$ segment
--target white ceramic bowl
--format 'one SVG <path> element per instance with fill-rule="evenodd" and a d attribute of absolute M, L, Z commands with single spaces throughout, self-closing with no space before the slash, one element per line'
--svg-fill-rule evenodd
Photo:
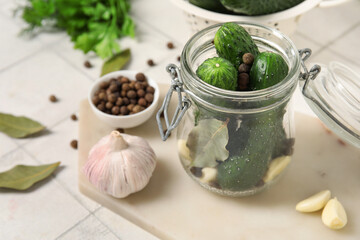
<path fill-rule="evenodd" d="M 149 119 L 154 113 L 157 108 L 158 103 L 159 99 L 159 88 L 156 82 L 152 79 L 147 76 L 147 83 L 155 89 L 154 99 L 151 105 L 144 110 L 138 113 L 130 115 L 122 116 L 117 116 L 105 113 L 96 108 L 92 101 L 94 94 L 99 88 L 100 83 L 104 81 L 108 81 L 112 78 L 115 78 L 121 76 L 127 77 L 131 80 L 135 80 L 135 75 L 139 72 L 135 71 L 125 70 L 120 71 L 112 72 L 101 77 L 95 81 L 90 90 L 88 96 L 88 100 L 91 107 L 96 116 L 102 121 L 108 125 L 115 128 L 132 128 L 140 125 Z"/>
<path fill-rule="evenodd" d="M 219 13 L 200 8 L 192 4 L 187 0 L 171 0 L 178 8 L 182 9 L 185 14 L 187 21 L 190 25 L 193 32 L 197 32 L 211 25 L 223 22 L 248 22 L 257 23 L 275 28 L 287 35 L 291 35 L 295 31 L 300 18 L 306 12 L 316 7 L 332 7 L 343 3 L 350 0 L 305 0 L 301 3 L 293 7 L 280 12 L 259 16 L 251 16 L 235 15 Z"/>

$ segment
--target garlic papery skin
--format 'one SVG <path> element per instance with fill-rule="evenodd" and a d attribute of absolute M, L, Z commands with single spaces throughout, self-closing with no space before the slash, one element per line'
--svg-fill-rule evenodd
<path fill-rule="evenodd" d="M 112 131 L 111 134 L 104 137 L 97 143 L 92 148 L 89 153 L 88 160 L 83 167 L 83 171 L 88 180 L 100 191 L 108 194 L 117 198 L 124 198 L 130 194 L 141 190 L 148 184 L 156 165 L 156 155 L 146 140 L 140 137 L 126 134 L 121 134 L 117 131 Z"/>

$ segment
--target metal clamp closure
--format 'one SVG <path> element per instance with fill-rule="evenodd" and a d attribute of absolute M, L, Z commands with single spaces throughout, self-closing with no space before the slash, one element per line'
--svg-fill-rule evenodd
<path fill-rule="evenodd" d="M 163 141 L 167 140 L 172 130 L 176 128 L 180 122 L 186 111 L 191 105 L 190 100 L 186 96 L 182 96 L 182 92 L 184 92 L 183 86 L 183 82 L 180 75 L 180 70 L 175 64 L 169 64 L 166 68 L 170 74 L 172 79 L 171 80 L 171 85 L 165 97 L 162 105 L 156 115 L 156 118 L 161 137 Z M 168 115 L 168 110 L 171 99 L 173 92 L 177 92 L 178 96 L 178 104 L 170 123 Z M 165 131 L 164 131 L 161 120 L 161 116 L 163 113 L 165 121 L 166 127 Z"/>
<path fill-rule="evenodd" d="M 298 51 L 301 59 L 301 65 L 304 72 L 300 72 L 300 77 L 299 75 L 300 80 L 304 80 L 306 82 L 305 83 L 302 90 L 303 95 L 309 98 L 311 97 L 309 96 L 308 96 L 306 92 L 306 87 L 307 89 L 310 80 L 314 80 L 320 72 L 322 67 L 316 64 L 308 71 L 307 66 L 306 68 L 305 62 L 310 56 L 312 52 L 311 49 L 307 48 L 305 48 Z"/>

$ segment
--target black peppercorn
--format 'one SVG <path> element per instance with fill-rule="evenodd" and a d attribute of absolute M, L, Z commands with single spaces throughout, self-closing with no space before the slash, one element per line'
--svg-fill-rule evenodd
<path fill-rule="evenodd" d="M 251 68 L 251 66 L 244 63 L 240 64 L 240 65 L 238 69 L 239 73 L 249 73 Z"/>
<path fill-rule="evenodd" d="M 115 104 L 118 106 L 124 105 L 123 104 L 123 99 L 120 97 L 119 96 Z"/>
<path fill-rule="evenodd" d="M 155 91 L 155 89 L 153 87 L 149 86 L 146 88 L 146 92 L 149 93 L 154 93 Z"/>
<path fill-rule="evenodd" d="M 149 93 L 148 92 L 145 96 L 145 100 L 150 103 L 154 102 L 153 101 L 153 94 Z"/>
<path fill-rule="evenodd" d="M 143 89 L 139 89 L 137 92 L 137 96 L 141 98 L 142 97 L 144 97 L 146 93 Z"/>
<path fill-rule="evenodd" d="M 127 97 L 130 99 L 135 99 L 137 96 L 136 92 L 133 90 L 131 90 L 127 92 Z"/>
<path fill-rule="evenodd" d="M 113 105 L 113 103 L 109 102 L 108 101 L 105 105 L 106 109 L 112 109 Z"/>
<path fill-rule="evenodd" d="M 142 73 L 137 73 L 135 77 L 137 81 L 142 81 L 140 82 L 146 81 L 146 76 Z"/>
<path fill-rule="evenodd" d="M 147 106 L 147 102 L 144 98 L 140 98 L 138 101 L 138 104 L 141 106 L 146 107 Z"/>
<path fill-rule="evenodd" d="M 245 64 L 252 65 L 254 61 L 254 55 L 250 53 L 245 53 L 242 57 L 242 59 Z"/>
<path fill-rule="evenodd" d="M 172 42 L 168 42 L 167 45 L 168 49 L 173 49 L 174 48 L 174 44 Z"/>
<path fill-rule="evenodd" d="M 92 68 L 92 64 L 88 61 L 85 61 L 84 64 L 85 67 L 88 68 Z"/>
<path fill-rule="evenodd" d="M 49 100 L 52 102 L 57 102 L 58 100 L 56 96 L 54 95 L 50 95 Z"/>
<path fill-rule="evenodd" d="M 112 114 L 117 115 L 120 113 L 120 108 L 118 106 L 114 106 L 114 108 L 113 106 L 111 110 Z"/>
<path fill-rule="evenodd" d="M 153 60 L 151 59 L 150 58 L 147 62 L 148 65 L 150 66 L 154 66 L 155 64 Z"/>
<path fill-rule="evenodd" d="M 78 147 L 78 141 L 77 140 L 73 140 L 70 142 L 70 146 L 75 149 L 79 148 Z"/>
<path fill-rule="evenodd" d="M 122 106 L 120 109 L 120 113 L 123 115 L 128 115 L 129 114 L 129 110 L 128 110 L 127 106 Z"/>
<path fill-rule="evenodd" d="M 77 121 L 77 117 L 74 113 L 73 115 L 72 113 L 71 118 L 73 121 Z"/>

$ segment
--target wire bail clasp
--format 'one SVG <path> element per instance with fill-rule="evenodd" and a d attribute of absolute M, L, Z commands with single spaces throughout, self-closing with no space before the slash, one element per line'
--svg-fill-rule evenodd
<path fill-rule="evenodd" d="M 171 77 L 171 85 L 165 97 L 162 105 L 158 112 L 157 111 L 156 118 L 161 137 L 163 141 L 167 140 L 172 130 L 176 128 L 187 110 L 191 105 L 190 100 L 186 96 L 182 96 L 182 92 L 184 92 L 183 86 L 183 82 L 180 75 L 180 70 L 177 66 L 173 64 L 169 64 L 165 69 L 170 73 Z M 173 92 L 177 92 L 178 98 L 178 104 L 170 123 L 168 115 L 169 106 Z M 165 121 L 166 127 L 166 133 L 164 131 L 161 120 L 161 116 L 163 113 Z"/>
<path fill-rule="evenodd" d="M 307 48 L 305 48 L 299 50 L 299 54 L 301 59 L 301 65 L 304 72 L 300 72 L 300 74 L 299 79 L 305 81 L 305 83 L 303 86 L 302 91 L 303 95 L 309 98 L 309 97 L 306 92 L 306 90 L 308 86 L 310 80 L 314 80 L 320 72 L 322 67 L 316 64 L 308 71 L 307 66 L 306 68 L 305 62 L 310 56 L 312 52 L 311 49 Z"/>

